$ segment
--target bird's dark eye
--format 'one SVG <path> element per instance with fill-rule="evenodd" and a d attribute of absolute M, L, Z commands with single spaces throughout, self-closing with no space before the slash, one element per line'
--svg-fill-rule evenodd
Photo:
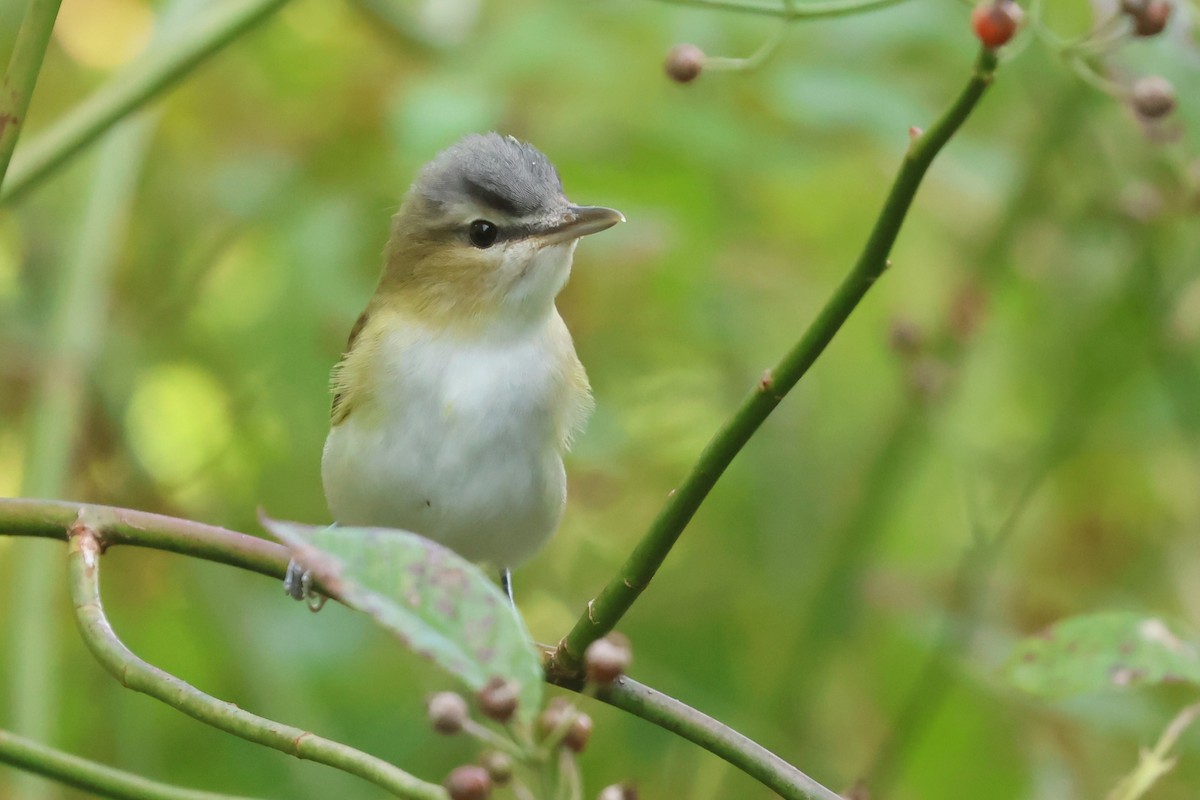
<path fill-rule="evenodd" d="M 478 219 L 471 222 L 469 228 L 469 238 L 472 245 L 481 249 L 485 249 L 494 244 L 497 239 L 499 231 L 497 226 L 488 220 Z"/>

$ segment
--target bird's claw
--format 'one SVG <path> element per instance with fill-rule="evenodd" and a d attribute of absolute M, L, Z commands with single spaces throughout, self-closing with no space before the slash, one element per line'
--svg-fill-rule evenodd
<path fill-rule="evenodd" d="M 328 598 L 312 589 L 312 572 L 303 568 L 295 559 L 289 561 L 285 574 L 283 585 L 285 593 L 294 600 L 306 602 L 308 608 L 314 613 L 320 611 Z"/>
<path fill-rule="evenodd" d="M 510 603 L 515 609 L 515 604 L 513 592 L 511 572 L 507 567 L 500 572 L 500 582 L 501 588 L 507 597 Z"/>

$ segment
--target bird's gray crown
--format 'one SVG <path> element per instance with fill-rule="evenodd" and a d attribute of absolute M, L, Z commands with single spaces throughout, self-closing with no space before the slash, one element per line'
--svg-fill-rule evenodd
<path fill-rule="evenodd" d="M 493 132 L 485 134 L 471 134 L 441 152 L 423 169 L 416 188 L 423 198 L 438 206 L 446 207 L 468 201 L 515 218 L 525 217 L 550 210 L 563 202 L 563 187 L 556 169 L 546 156 L 531 145 Z"/>

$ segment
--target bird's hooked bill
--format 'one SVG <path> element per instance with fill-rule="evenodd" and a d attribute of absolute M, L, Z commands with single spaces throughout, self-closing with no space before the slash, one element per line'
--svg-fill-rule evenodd
<path fill-rule="evenodd" d="M 540 235 L 544 241 L 551 244 L 565 242 L 607 229 L 625 220 L 624 214 L 614 209 L 596 206 L 569 206 L 564 212 L 560 220 L 543 230 Z"/>

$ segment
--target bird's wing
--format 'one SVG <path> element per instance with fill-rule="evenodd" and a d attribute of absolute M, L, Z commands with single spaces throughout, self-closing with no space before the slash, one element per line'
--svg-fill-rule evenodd
<path fill-rule="evenodd" d="M 344 354 L 333 370 L 331 377 L 333 396 L 331 407 L 331 425 L 336 426 L 346 418 L 354 406 L 358 387 L 362 384 L 354 379 L 354 366 L 355 344 L 370 318 L 369 306 L 357 319 L 350 332 Z"/>

